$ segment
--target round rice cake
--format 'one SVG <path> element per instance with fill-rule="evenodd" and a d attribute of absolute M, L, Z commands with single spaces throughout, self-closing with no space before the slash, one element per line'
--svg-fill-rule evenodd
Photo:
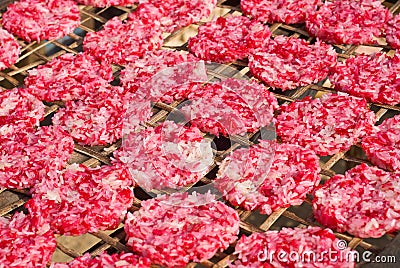
<path fill-rule="evenodd" d="M 346 232 L 357 237 L 364 238 L 372 237 L 377 238 L 387 233 L 393 232 L 400 229 L 400 174 L 390 173 L 375 167 L 369 167 L 364 163 L 349 170 L 343 175 L 336 175 L 317 188 L 314 194 L 313 204 L 314 216 L 316 220 L 325 226 L 333 229 L 339 232 Z"/>
<path fill-rule="evenodd" d="M 123 137 L 122 136 L 124 127 L 129 128 L 133 128 L 138 127 L 139 123 L 145 122 L 151 115 L 151 109 L 150 102 L 136 100 L 129 94 L 124 94 L 124 89 L 121 87 L 117 87 L 106 84 L 100 84 L 94 90 L 98 91 L 95 95 L 86 97 L 84 100 L 66 102 L 64 108 L 59 109 L 52 119 L 53 125 L 58 125 L 70 133 L 74 140 L 81 144 L 88 145 L 104 145 L 112 143 Z M 136 125 L 130 124 L 124 126 L 124 120 L 128 111 L 130 116 L 137 119 Z M 141 109 L 136 109 L 137 106 Z"/>
<path fill-rule="evenodd" d="M 283 90 L 290 90 L 300 86 L 304 86 L 321 81 L 326 78 L 331 68 L 335 66 L 337 62 L 337 54 L 333 47 L 317 40 L 313 45 L 305 40 L 292 37 L 278 36 L 273 39 L 263 48 L 258 50 L 249 56 L 249 69 L 253 76 L 264 82 L 269 86 L 273 88 L 279 88 Z"/>
<path fill-rule="evenodd" d="M 306 228 L 283 228 L 279 231 L 267 231 L 263 233 L 254 233 L 249 236 L 242 236 L 236 245 L 234 254 L 238 254 L 238 260 L 229 267 L 236 268 L 253 267 L 251 268 L 262 267 L 324 267 L 339 268 L 346 267 L 351 268 L 355 267 L 355 252 L 348 247 L 343 240 L 339 240 L 330 229 L 322 229 L 318 227 L 310 227 Z"/>
<path fill-rule="evenodd" d="M 137 8 L 130 16 L 137 16 L 149 20 L 156 20 L 160 22 L 161 27 L 161 31 L 170 33 L 188 25 L 199 22 L 201 19 L 209 17 L 216 6 L 218 0 L 149 0 L 139 4 Z"/>
<path fill-rule="evenodd" d="M 0 28 L 0 70 L 6 69 L 18 61 L 19 56 L 21 49 L 20 45 L 18 43 L 15 39 L 13 35 L 12 35 L 4 29 Z"/>
<path fill-rule="evenodd" d="M 130 62 L 134 62 L 138 58 L 142 57 L 146 51 L 149 51 L 159 49 L 163 43 L 162 35 L 157 21 L 145 21 L 131 16 L 126 22 L 122 22 L 117 16 L 105 23 L 101 31 L 88 33 L 83 42 L 83 47 L 85 51 L 92 55 L 98 60 L 103 62 L 124 65 Z"/>
<path fill-rule="evenodd" d="M 317 7 L 322 4 L 320 0 L 296 0 L 298 1 L 288 0 L 241 0 L 241 9 L 245 15 L 247 15 L 257 20 L 268 23 L 281 22 L 288 24 L 304 23 L 307 15 L 316 11 Z"/>
<path fill-rule="evenodd" d="M 9 219 L 4 217 L 0 217 L 0 263 L 2 267 L 45 267 L 51 259 L 52 255 L 56 248 L 56 239 L 48 224 L 44 222 L 42 218 L 38 217 L 33 217 L 29 215 L 25 215 L 21 212 L 17 212 Z"/>
<path fill-rule="evenodd" d="M 73 151 L 74 145 L 73 138 L 59 127 L 53 126 L 40 127 L 37 131 L 31 127 L 11 129 L 10 133 L 4 134 L 0 137 L 0 187 L 22 189 L 31 187 L 44 178 L 47 173 L 61 170 L 67 163 Z"/>
<path fill-rule="evenodd" d="M 199 60 L 189 53 L 169 50 L 159 50 L 146 52 L 142 58 L 130 63 L 121 71 L 120 76 L 121 85 L 128 91 L 134 93 L 139 90 L 139 94 L 148 99 L 154 102 L 172 102 L 178 90 L 171 90 L 171 88 L 167 86 L 152 86 L 148 87 L 148 83 L 152 81 L 151 78 L 167 68 L 190 62 L 198 62 Z M 177 94 L 178 98 L 184 99 L 186 97 L 187 93 L 185 94 Z"/>
<path fill-rule="evenodd" d="M 80 4 L 97 7 L 104 8 L 102 7 L 119 6 L 131 6 L 139 2 L 139 0 L 78 0 L 76 1 Z"/>
<path fill-rule="evenodd" d="M 381 168 L 391 171 L 400 171 L 400 115 L 394 116 L 396 117 L 386 119 L 383 123 L 374 129 L 372 133 L 362 139 L 362 147 L 371 163 Z"/>
<path fill-rule="evenodd" d="M 239 206 L 247 210 L 258 210 L 263 214 L 269 214 L 281 208 L 286 208 L 292 205 L 301 205 L 305 199 L 307 194 L 313 191 L 314 187 L 318 185 L 320 181 L 320 175 L 319 158 L 312 151 L 296 145 L 284 144 L 275 144 L 269 141 L 260 140 L 260 143 L 252 146 L 249 149 L 243 148 L 236 150 L 229 156 L 222 161 L 214 185 L 223 195 L 225 199 L 235 206 Z"/>
<path fill-rule="evenodd" d="M 80 53 L 76 55 L 68 53 L 53 59 L 49 62 L 34 69 L 28 71 L 28 75 L 23 82 L 30 92 L 42 100 L 50 102 L 61 100 L 66 101 L 78 99 L 82 99 L 94 93 L 92 83 L 109 82 L 113 80 L 112 65 L 97 62 L 95 58 L 85 53 Z"/>
<path fill-rule="evenodd" d="M 125 164 L 129 169 L 137 184 L 142 188 L 148 191 L 155 189 L 160 190 L 167 188 L 175 189 L 193 184 L 200 180 L 207 172 L 210 165 L 214 163 L 211 142 L 204 139 L 200 131 L 197 127 L 188 127 L 177 124 L 171 121 L 166 121 L 153 128 L 151 127 L 144 129 L 138 133 L 131 133 L 125 136 L 123 141 L 122 148 L 114 153 L 114 157 Z"/>
<path fill-rule="evenodd" d="M 225 18 L 221 17 L 213 21 L 207 23 L 199 27 L 197 35 L 189 39 L 188 44 L 189 51 L 199 58 L 207 61 L 223 63 L 232 62 L 236 60 L 243 59 L 247 57 L 252 52 L 268 43 L 271 33 L 268 27 L 259 22 L 251 20 L 243 16 L 230 16 Z"/>
<path fill-rule="evenodd" d="M 276 127 L 277 134 L 283 142 L 300 145 L 301 146 L 315 151 L 317 155 L 324 156 L 346 151 L 353 145 L 360 141 L 363 136 L 370 133 L 375 122 L 375 114 L 367 108 L 366 100 L 346 95 L 326 94 L 319 98 L 313 99 L 309 96 L 289 104 L 280 107 L 281 113 L 277 116 Z"/>
<path fill-rule="evenodd" d="M 99 168 L 89 168 L 82 165 L 72 164 L 61 172 L 53 172 L 49 173 L 47 178 L 34 186 L 31 190 L 33 198 L 28 201 L 25 205 L 32 215 L 42 215 L 48 222 L 52 230 L 56 233 L 66 235 L 77 235 L 116 228 L 124 218 L 127 211 L 133 203 L 134 195 L 130 186 L 133 184 L 132 179 L 127 169 L 121 165 L 109 166 L 103 166 Z"/>
<path fill-rule="evenodd" d="M 149 86 L 149 84 L 138 90 L 136 95 L 141 98 L 147 99 L 154 103 L 161 102 L 165 104 L 170 104 L 175 101 L 180 101 L 184 100 L 188 97 L 190 93 L 197 90 L 201 85 L 201 83 L 191 82 L 180 85 L 174 85 L 170 87 L 159 87 L 165 85 L 169 85 L 169 82 L 163 83 L 164 82 L 158 83 L 162 80 L 157 80 L 157 84 Z"/>
<path fill-rule="evenodd" d="M 92 257 L 91 254 L 87 253 L 80 257 L 76 258 L 68 263 L 54 263 L 49 267 L 54 268 L 81 268 L 85 267 L 90 268 L 151 268 L 151 263 L 149 259 L 144 257 L 139 256 L 132 253 L 123 253 L 125 252 L 110 255 L 104 252 L 98 256 Z"/>
<path fill-rule="evenodd" d="M 254 81 L 242 80 L 229 78 L 221 82 L 216 82 L 207 84 L 194 90 L 188 96 L 190 103 L 180 109 L 186 118 L 187 121 L 201 130 L 218 136 L 220 134 L 226 136 L 240 134 L 244 134 L 248 132 L 256 132 L 262 127 L 268 126 L 272 123 L 274 110 L 278 107 L 277 101 L 273 94 L 267 90 L 264 86 Z"/>
<path fill-rule="evenodd" d="M 7 90 L 0 92 L 0 132 L 4 135 L 5 128 L 10 125 L 23 125 L 27 127 L 38 126 L 41 120 L 43 120 L 45 112 L 45 108 L 44 104 L 35 97 L 29 93 L 26 89 L 18 88 Z"/>
<path fill-rule="evenodd" d="M 7 10 L 2 17 L 2 26 L 11 33 L 28 42 L 35 41 L 39 42 L 42 40 L 51 40 L 58 39 L 72 32 L 80 23 L 80 13 L 77 3 L 71 0 L 58 1 L 58 0 L 22 0 L 8 5 Z"/>
<path fill-rule="evenodd" d="M 371 56 L 367 55 L 359 55 L 349 58 L 343 63 L 339 63 L 330 76 L 330 80 L 336 90 L 345 92 L 355 96 L 362 97 L 372 102 L 384 104 L 395 105 L 400 103 L 400 77 L 398 77 L 398 73 L 400 70 L 400 58 L 399 54 L 395 54 L 393 57 L 389 56 L 384 53 L 377 53 Z"/>
<path fill-rule="evenodd" d="M 306 28 L 309 34 L 322 40 L 334 44 L 353 44 L 355 45 L 376 43 L 376 39 L 384 34 L 387 22 L 391 19 L 392 16 L 389 10 L 382 5 L 381 1 L 377 0 L 362 0 L 358 1 L 348 0 L 336 0 L 334 1 L 325 1 L 323 5 L 316 11 L 308 14 L 306 21 Z"/>
<path fill-rule="evenodd" d="M 395 17 L 388 21 L 388 24 L 386 30 L 386 40 L 389 45 L 393 48 L 395 49 L 399 49 L 400 47 L 400 16 L 399 14 L 395 16 L 393 16 Z"/>
<path fill-rule="evenodd" d="M 164 195 L 150 200 L 142 201 L 140 209 L 132 214 L 128 213 L 127 219 L 125 223 L 125 228 L 127 243 L 135 251 L 150 259 L 153 264 L 157 264 L 169 267 L 183 267 L 191 261 L 200 262 L 209 259 L 214 256 L 217 251 L 224 250 L 238 238 L 240 220 L 236 211 L 221 202 L 215 200 L 213 195 L 209 194 L 197 194 L 179 193 L 168 196 Z"/>

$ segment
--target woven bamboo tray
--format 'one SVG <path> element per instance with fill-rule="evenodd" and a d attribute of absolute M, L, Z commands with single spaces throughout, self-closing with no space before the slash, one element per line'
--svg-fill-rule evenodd
<path fill-rule="evenodd" d="M 52 41 L 28 43 L 18 40 L 23 49 L 18 62 L 14 65 L 0 73 L 0 86 L 2 90 L 20 86 L 28 70 L 36 67 L 49 61 L 53 58 L 66 53 L 77 53 L 81 51 L 83 38 L 86 33 L 99 30 L 105 22 L 114 16 L 124 19 L 136 7 L 113 7 L 100 9 L 91 7 L 80 6 L 82 20 L 79 28 L 65 38 Z M 106 250 L 110 252 L 129 251 L 124 239 L 125 236 L 122 223 L 118 229 L 110 231 L 93 233 L 75 237 L 57 237 L 57 249 L 52 260 L 67 261 L 88 252 L 94 255 Z M 270 230 L 278 230 L 284 227 L 319 225 L 313 220 L 310 200 L 306 200 L 301 206 L 282 209 L 270 215 L 261 215 L 256 212 L 237 210 L 241 219 L 241 235 Z M 350 247 L 361 252 L 368 250 L 375 254 L 390 255 L 396 255 L 397 264 L 359 264 L 371 267 L 399 267 L 400 257 L 400 240 L 399 235 L 393 234 L 377 239 L 362 239 L 342 233 L 336 233 L 337 237 L 346 241 Z M 327 179 L 337 173 L 342 173 L 360 163 L 367 161 L 359 145 L 356 145 L 346 152 L 327 157 L 322 157 L 320 161 L 322 178 Z M 84 147 L 76 144 L 70 163 L 81 163 L 93 167 L 103 164 L 109 164 L 109 157 L 121 144 L 117 143 L 106 147 Z M 28 191 L 19 191 L 4 189 L 0 189 L 0 216 L 8 217 L 17 211 L 21 210 L 23 205 L 30 197 Z M 279 91 L 275 94 L 281 104 L 300 99 L 307 95 L 313 96 L 332 91 L 328 83 L 322 82 L 283 93 Z M 164 47 L 179 50 L 186 50 L 186 42 L 189 37 L 195 35 L 199 23 L 182 29 L 165 37 Z M 233 253 L 234 244 L 225 251 L 217 254 L 211 259 L 198 264 L 191 263 L 187 267 L 227 267 L 228 263 L 237 259 Z M 389 53 L 393 53 L 387 45 L 373 45 L 371 46 L 336 46 L 339 56 L 339 60 L 343 60 L 354 54 L 364 51 L 374 52 L 380 50 Z M 273 35 L 283 35 L 312 40 L 302 26 L 291 26 L 278 23 L 269 26 Z M 212 73 L 215 78 L 232 77 L 232 68 L 236 69 L 242 75 L 250 76 L 246 61 L 239 61 L 217 68 Z M 219 0 L 214 16 L 224 16 L 230 13 L 240 14 L 239 0 Z M 371 109 L 375 112 L 379 121 L 400 113 L 400 106 L 370 104 Z M 163 120 L 178 103 L 155 105 L 160 109 L 150 120 L 150 124 Z M 136 198 L 131 211 L 139 210 L 142 199 L 149 198 L 139 189 L 135 189 Z M 49 124 L 52 115 L 60 106 L 56 103 L 47 104 L 46 118 L 42 124 Z M 394 13 L 400 12 L 400 1 L 382 1 Z M 0 8 L 4 13 L 4 9 L 11 0 L 0 1 Z M 117 78 L 122 67 L 114 66 L 115 77 Z M 238 137 L 230 143 L 234 146 L 243 141 Z M 225 155 L 231 148 L 225 149 L 218 154 Z"/>

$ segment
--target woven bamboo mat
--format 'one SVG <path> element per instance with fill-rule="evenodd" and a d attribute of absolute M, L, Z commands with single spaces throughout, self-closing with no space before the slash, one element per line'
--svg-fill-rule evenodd
<path fill-rule="evenodd" d="M 86 33 L 99 30 L 105 22 L 114 16 L 124 19 L 136 7 L 112 7 L 103 9 L 80 6 L 82 21 L 78 29 L 63 39 L 38 43 L 37 42 L 27 43 L 19 40 L 22 50 L 19 61 L 8 69 L 0 73 L 0 85 L 2 90 L 20 86 L 28 70 L 45 63 L 56 57 L 65 53 L 77 53 L 81 51 L 83 38 Z M 130 250 L 125 245 L 123 227 L 123 223 L 116 230 L 88 234 L 76 237 L 57 237 L 58 246 L 53 260 L 66 261 L 81 255 L 86 252 L 96 255 L 105 250 L 112 252 Z M 269 230 L 278 230 L 283 227 L 318 225 L 313 219 L 310 200 L 306 200 L 301 206 L 282 209 L 270 215 L 261 215 L 256 212 L 238 210 L 241 220 L 241 234 L 247 234 Z M 322 179 L 326 179 L 338 173 L 342 173 L 360 163 L 367 162 L 360 146 L 356 145 L 348 151 L 320 159 Z M 109 157 L 121 144 L 117 143 L 106 147 L 87 147 L 76 145 L 70 163 L 77 162 L 92 167 L 109 163 Z M 387 235 L 378 239 L 362 239 L 341 233 L 336 233 L 337 237 L 347 241 L 350 247 L 361 252 L 368 250 L 378 254 L 391 244 L 395 245 L 395 235 Z M 28 192 L 3 189 L 0 193 L 0 216 L 9 216 L 20 210 L 25 202 L 30 198 Z M 322 82 L 287 92 L 274 92 L 280 104 L 294 101 L 308 95 L 314 96 L 333 91 L 326 80 Z M 186 42 L 188 38 L 196 34 L 196 30 L 200 23 L 182 29 L 170 35 L 165 35 L 165 42 L 164 47 L 179 50 L 186 50 Z M 390 48 L 382 43 L 381 45 L 365 46 L 336 46 L 339 56 L 339 60 L 343 60 L 354 54 L 362 52 L 371 52 L 380 51 L 391 53 Z M 302 26 L 291 26 L 278 23 L 269 26 L 274 36 L 283 35 L 312 40 Z M 189 264 L 188 267 L 226 267 L 228 262 L 234 261 L 236 257 L 232 254 L 233 246 L 229 249 L 200 264 Z M 246 61 L 238 61 L 215 69 L 213 75 L 217 78 L 231 77 L 231 68 L 236 69 L 242 75 L 250 75 Z M 219 0 L 217 9 L 212 16 L 224 16 L 228 14 L 240 14 L 239 0 Z M 379 121 L 400 113 L 400 106 L 379 105 L 370 103 L 370 107 L 376 114 Z M 164 119 L 173 108 L 180 104 L 176 102 L 170 105 L 157 105 L 159 110 L 152 118 L 149 123 L 154 123 Z M 47 105 L 45 122 L 50 122 L 49 118 L 60 107 L 56 102 Z M 400 1 L 382 1 L 394 13 L 400 12 Z M 147 196 L 136 188 L 136 199 L 131 211 L 139 209 L 141 200 Z M 240 136 L 232 141 L 232 147 L 241 142 Z M 120 66 L 114 66 L 115 77 L 119 76 Z M 4 8 L 3 4 L 11 1 L 0 1 L 0 7 Z M 218 152 L 224 156 L 226 150 Z M 396 258 L 400 262 L 400 255 Z M 391 267 L 388 265 L 380 267 Z"/>

